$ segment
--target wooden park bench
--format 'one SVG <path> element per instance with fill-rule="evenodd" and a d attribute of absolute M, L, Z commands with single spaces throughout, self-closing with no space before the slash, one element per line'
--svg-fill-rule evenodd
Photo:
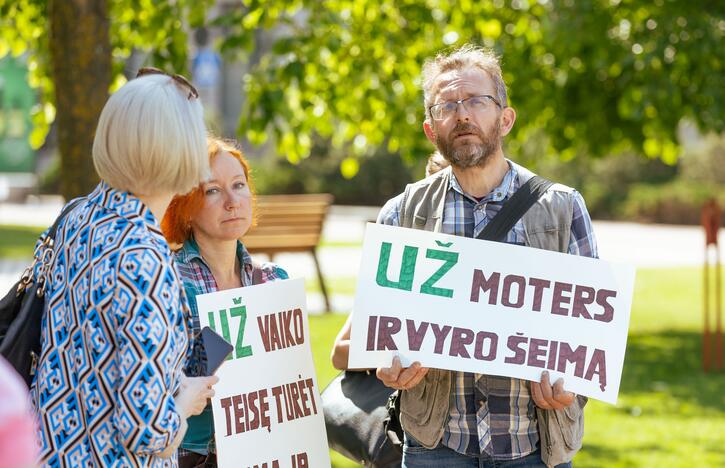
<path fill-rule="evenodd" d="M 333 200 L 333 196 L 329 194 L 297 194 L 293 195 L 257 195 L 256 211 L 257 215 L 257 225 L 251 228 L 243 238 L 243 243 L 251 253 L 263 253 L 269 256 L 271 262 L 277 253 L 288 252 L 307 252 L 311 253 L 315 263 L 321 290 L 325 301 L 326 310 L 331 311 L 330 302 L 317 255 L 316 250 L 320 241 L 324 221 L 329 208 Z"/>

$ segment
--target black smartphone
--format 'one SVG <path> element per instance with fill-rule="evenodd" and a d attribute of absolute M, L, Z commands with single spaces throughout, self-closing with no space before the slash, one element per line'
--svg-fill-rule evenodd
<path fill-rule="evenodd" d="M 207 356 L 207 376 L 212 376 L 234 349 L 232 345 L 208 326 L 206 326 L 201 331 L 201 336 Z"/>

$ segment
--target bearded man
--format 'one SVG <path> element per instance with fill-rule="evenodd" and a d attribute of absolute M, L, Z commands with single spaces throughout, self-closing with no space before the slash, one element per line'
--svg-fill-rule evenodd
<path fill-rule="evenodd" d="M 405 369 L 395 357 L 391 368 L 377 368 L 377 376 L 388 386 L 401 391 L 401 422 L 405 432 L 403 467 L 570 467 L 572 458 L 581 446 L 585 398 L 564 390 L 564 382 L 560 379 L 552 385 L 547 372 L 543 372 L 540 383 L 505 377 L 424 368 L 417 362 Z M 475 238 L 514 193 L 535 174 L 506 158 L 502 146 L 502 138 L 509 134 L 516 120 L 516 112 L 508 106 L 507 93 L 498 59 L 492 52 L 468 45 L 426 61 L 423 68 L 423 86 L 426 117 L 423 127 L 427 137 L 450 163 L 449 167 L 407 187 L 404 193 L 388 201 L 379 214 L 378 223 Z M 582 196 L 571 188 L 555 183 L 514 226 L 507 235 L 505 242 L 597 258 L 597 249 L 589 215 Z"/>

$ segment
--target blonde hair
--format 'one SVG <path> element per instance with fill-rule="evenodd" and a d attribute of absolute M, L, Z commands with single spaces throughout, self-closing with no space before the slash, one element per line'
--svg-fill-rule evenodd
<path fill-rule="evenodd" d="M 188 99 L 189 91 L 169 76 L 161 75 L 146 75 L 130 81 L 110 97 L 101 112 L 94 140 L 92 152 L 94 165 L 99 176 L 114 188 L 137 194 L 155 194 L 164 192 L 185 193 L 197 186 L 209 173 L 205 128 L 202 107 L 197 98 Z"/>
<path fill-rule="evenodd" d="M 422 70 L 422 77 L 426 122 L 431 120 L 429 109 L 434 103 L 436 89 L 434 89 L 435 81 L 441 74 L 453 70 L 460 70 L 468 68 L 478 68 L 487 73 L 494 82 L 496 97 L 502 107 L 507 107 L 507 95 L 506 86 L 503 80 L 501 68 L 499 59 L 493 51 L 471 44 L 467 44 L 448 53 L 439 53 L 435 58 L 425 60 Z"/>

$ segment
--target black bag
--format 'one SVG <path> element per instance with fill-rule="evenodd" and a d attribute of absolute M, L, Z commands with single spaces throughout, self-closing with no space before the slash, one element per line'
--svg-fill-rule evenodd
<path fill-rule="evenodd" d="M 35 365 L 40 352 L 40 345 L 41 323 L 44 309 L 45 275 L 53 260 L 55 254 L 53 248 L 55 234 L 59 223 L 67 213 L 83 199 L 78 199 L 65 207 L 61 214 L 42 239 L 41 244 L 35 249 L 33 262 L 23 273 L 20 279 L 0 302 L 0 354 L 5 357 L 30 387 L 35 371 Z"/>
<path fill-rule="evenodd" d="M 336 451 L 348 458 L 369 467 L 382 468 L 400 467 L 402 456 L 402 437 L 398 439 L 393 430 L 395 425 L 399 426 L 396 414 L 392 419 L 385 405 L 394 391 L 382 383 L 375 374 L 362 371 L 343 371 L 322 392 L 323 409 L 329 446 Z M 393 431 L 390 438 L 385 432 Z"/>
<path fill-rule="evenodd" d="M 345 371 L 335 378 L 322 393 L 323 407 L 327 432 L 328 442 L 331 448 L 351 459 L 372 467 L 400 467 L 402 458 L 403 431 L 399 421 L 400 409 L 400 393 L 385 386 L 373 373 Z M 518 221 L 554 183 L 537 175 L 523 184 L 479 234 L 478 239 L 502 242 L 508 233 Z"/>

